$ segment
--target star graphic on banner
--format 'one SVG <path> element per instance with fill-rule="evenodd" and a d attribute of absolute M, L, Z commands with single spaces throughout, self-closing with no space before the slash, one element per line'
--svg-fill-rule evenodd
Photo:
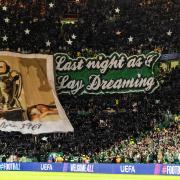
<path fill-rule="evenodd" d="M 152 38 L 148 38 L 148 41 L 151 42 L 152 42 L 153 39 Z"/>
<path fill-rule="evenodd" d="M 137 49 L 138 54 L 141 54 L 142 52 L 140 48 L 138 51 Z"/>
<path fill-rule="evenodd" d="M 7 7 L 5 6 L 3 6 L 2 9 L 3 11 L 7 11 Z"/>
<path fill-rule="evenodd" d="M 68 45 L 72 45 L 73 41 L 70 39 L 67 41 L 66 41 Z"/>
<path fill-rule="evenodd" d="M 76 39 L 77 36 L 74 34 L 72 34 L 71 38 L 74 39 Z"/>
<path fill-rule="evenodd" d="M 24 30 L 25 34 L 27 34 L 27 36 L 30 32 L 30 30 L 28 28 Z"/>
<path fill-rule="evenodd" d="M 169 31 L 165 33 L 169 36 L 173 35 L 172 34 L 171 30 L 170 29 Z"/>
<path fill-rule="evenodd" d="M 116 35 L 120 35 L 122 33 L 118 30 L 116 33 Z"/>
<path fill-rule="evenodd" d="M 48 40 L 46 43 L 46 45 L 48 48 L 51 44 L 52 43 Z"/>
<path fill-rule="evenodd" d="M 119 14 L 120 10 L 118 7 L 115 9 L 115 12 Z"/>
<path fill-rule="evenodd" d="M 139 73 L 137 75 L 139 79 L 141 76 L 141 74 Z"/>
<path fill-rule="evenodd" d="M 7 41 L 8 37 L 6 35 L 2 37 L 3 41 Z"/>
<path fill-rule="evenodd" d="M 49 8 L 53 8 L 54 6 L 54 4 L 52 2 L 49 4 Z"/>
<path fill-rule="evenodd" d="M 131 35 L 128 39 L 129 42 L 133 42 L 133 37 Z"/>
<path fill-rule="evenodd" d="M 10 19 L 7 17 L 4 19 L 5 23 L 9 23 Z"/>
<path fill-rule="evenodd" d="M 48 139 L 48 137 L 43 137 L 42 139 L 43 141 L 47 141 Z"/>

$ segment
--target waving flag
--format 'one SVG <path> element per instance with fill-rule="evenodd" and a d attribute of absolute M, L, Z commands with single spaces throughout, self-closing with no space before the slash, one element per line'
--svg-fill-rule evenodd
<path fill-rule="evenodd" d="M 19 131 L 25 134 L 27 133 L 38 134 L 42 133 L 61 132 L 70 132 L 74 130 L 66 115 L 56 95 L 54 83 L 54 76 L 53 57 L 49 55 L 43 55 L 33 54 L 29 55 L 6 52 L 0 52 L 0 131 Z"/>

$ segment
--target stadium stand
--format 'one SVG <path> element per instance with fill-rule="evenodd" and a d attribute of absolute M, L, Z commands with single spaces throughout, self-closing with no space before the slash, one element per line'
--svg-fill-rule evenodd
<path fill-rule="evenodd" d="M 61 95 L 59 98 L 62 105 L 75 130 L 74 133 L 60 133 L 36 135 L 25 135 L 15 132 L 0 132 L 0 161 L 5 162 L 11 162 L 15 161 L 26 162 L 81 162 L 86 163 L 90 162 L 109 163 L 109 162 L 118 163 L 180 163 L 180 96 L 179 92 L 180 86 L 180 69 L 177 67 L 168 71 L 162 69 L 158 78 L 161 83 L 160 88 L 151 94 L 125 94 L 103 95 L 96 96 L 92 95 L 74 96 Z M 110 54 L 115 51 L 130 54 L 136 54 L 145 53 L 154 50 L 163 54 L 170 53 L 176 53 L 180 51 L 180 5 L 178 1 L 166 0 L 151 0 L 121 1 L 95 0 L 71 1 L 65 0 L 55 1 L 50 6 L 51 1 L 21 0 L 12 0 L 10 4 L 9 1 L 1 0 L 0 3 L 1 8 L 0 13 L 0 50 L 5 50 L 24 53 L 36 53 L 53 54 L 57 52 L 64 52 L 74 57 L 83 56 L 88 57 L 100 53 Z M 60 152 L 57 158 L 50 155 L 53 152 Z"/>

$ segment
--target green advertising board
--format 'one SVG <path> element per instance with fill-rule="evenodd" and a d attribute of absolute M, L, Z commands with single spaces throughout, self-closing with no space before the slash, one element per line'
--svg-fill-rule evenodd
<path fill-rule="evenodd" d="M 155 52 L 151 52 L 147 54 L 144 54 L 128 56 L 125 54 L 119 54 L 115 52 L 109 56 L 107 56 L 104 54 L 100 54 L 95 57 L 87 58 L 83 57 L 79 57 L 75 59 L 72 58 L 67 55 L 68 54 L 58 53 L 54 55 L 54 60 L 56 69 L 55 73 L 56 81 L 56 86 L 57 94 L 70 94 L 74 95 L 91 94 L 100 94 L 125 93 L 140 92 L 151 93 L 159 87 L 159 83 L 155 76 L 155 67 L 156 63 L 160 57 L 160 54 Z"/>

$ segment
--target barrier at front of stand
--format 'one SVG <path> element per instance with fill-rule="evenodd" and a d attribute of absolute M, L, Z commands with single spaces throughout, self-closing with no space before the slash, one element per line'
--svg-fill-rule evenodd
<path fill-rule="evenodd" d="M 91 173 L 122 174 L 139 174 L 160 175 L 173 175 L 180 176 L 180 164 L 102 164 L 90 164 L 70 163 L 19 163 L 14 162 L 12 163 L 0 163 L 0 170 L 3 171 L 35 171 L 56 172 L 74 172 Z"/>

